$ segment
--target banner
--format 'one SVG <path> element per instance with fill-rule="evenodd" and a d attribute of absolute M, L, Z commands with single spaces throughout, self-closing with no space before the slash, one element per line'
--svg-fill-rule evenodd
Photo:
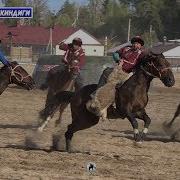
<path fill-rule="evenodd" d="M 0 7 L 0 18 L 33 18 L 33 8 L 31 7 Z"/>

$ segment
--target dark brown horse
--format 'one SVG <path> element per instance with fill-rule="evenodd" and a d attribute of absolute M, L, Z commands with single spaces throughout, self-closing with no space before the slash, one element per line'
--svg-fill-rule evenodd
<path fill-rule="evenodd" d="M 2 94 L 6 88 L 7 88 L 9 84 L 15 84 L 20 86 L 28 90 L 29 90 L 33 89 L 34 85 L 34 82 L 31 76 L 27 73 L 25 69 L 20 66 L 17 62 L 11 62 L 11 66 L 10 67 L 4 66 L 0 69 L 0 94 Z"/>
<path fill-rule="evenodd" d="M 148 102 L 148 92 L 152 79 L 155 77 L 159 78 L 164 84 L 164 85 L 169 87 L 173 86 L 175 82 L 173 74 L 171 70 L 170 65 L 162 54 L 158 54 L 158 55 L 150 53 L 142 62 L 137 68 L 137 70 L 135 74 L 121 86 L 117 86 L 116 95 L 116 114 L 121 118 L 128 118 L 134 130 L 134 138 L 136 142 L 141 142 L 144 138 L 148 130 L 151 120 L 146 113 L 145 108 Z M 62 92 L 57 94 L 54 98 L 54 102 L 48 105 L 45 109 L 46 115 L 47 117 L 51 116 L 61 102 L 71 102 L 72 122 L 69 126 L 68 124 L 68 129 L 65 134 L 66 142 L 66 147 L 67 151 L 70 151 L 70 146 L 73 135 L 77 131 L 89 128 L 95 125 L 99 122 L 99 118 L 90 112 L 86 108 L 86 103 L 91 99 L 90 94 L 96 90 L 97 85 L 93 84 L 94 85 L 88 85 L 84 87 L 79 91 L 75 93 L 71 92 Z M 144 120 L 144 129 L 142 133 L 143 134 L 139 133 L 138 127 L 138 123 L 136 118 Z M 110 116 L 110 108 L 113 107 L 109 107 L 108 112 L 108 116 Z M 105 94 L 104 98 L 105 96 L 109 94 Z"/>
<path fill-rule="evenodd" d="M 46 99 L 45 107 L 49 104 L 51 104 L 52 98 L 55 95 L 59 92 L 64 91 L 72 91 L 74 86 L 74 81 L 72 77 L 73 76 L 73 72 L 71 66 L 67 66 L 69 65 L 65 66 L 57 66 L 51 69 L 48 73 L 45 84 L 42 85 L 41 89 L 43 90 L 47 88 L 48 88 L 48 91 Z M 43 121 L 41 125 L 40 125 L 38 129 L 41 133 L 42 132 L 46 125 L 47 125 L 51 118 L 46 118 L 46 114 L 44 110 L 43 109 L 40 113 L 40 117 Z M 59 107 L 59 117 L 56 121 L 56 125 L 58 125 L 60 123 L 62 116 L 63 113 L 68 104 L 69 103 L 63 102 L 62 102 Z"/>

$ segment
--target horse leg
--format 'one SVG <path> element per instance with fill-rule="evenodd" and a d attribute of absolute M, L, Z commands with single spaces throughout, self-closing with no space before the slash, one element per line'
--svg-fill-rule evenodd
<path fill-rule="evenodd" d="M 44 110 L 43 109 L 43 114 L 41 111 L 41 118 L 45 119 L 45 121 L 43 121 L 43 122 L 38 129 L 38 131 L 42 132 L 47 125 L 49 121 L 50 121 L 57 110 L 57 109 L 59 105 L 59 103 L 55 101 L 55 102 L 52 103 L 48 105 L 47 104 Z"/>
<path fill-rule="evenodd" d="M 48 123 L 51 119 L 51 117 L 49 115 L 46 119 L 38 129 L 39 132 L 42 132 L 47 125 Z"/>
<path fill-rule="evenodd" d="M 8 81 L 3 81 L 5 82 L 1 82 L 0 85 L 0 96 L 2 94 L 7 87 L 9 83 Z"/>
<path fill-rule="evenodd" d="M 64 111 L 68 105 L 68 103 L 64 103 L 60 105 L 59 112 L 59 117 L 56 121 L 55 123 L 57 128 L 58 124 L 59 125 L 62 119 L 62 115 Z"/>
<path fill-rule="evenodd" d="M 179 104 L 177 109 L 175 113 L 173 118 L 166 126 L 170 128 L 172 125 L 175 119 L 179 116 L 180 112 L 180 104 Z"/>
<path fill-rule="evenodd" d="M 81 114 L 78 115 L 78 118 L 77 116 L 73 116 L 73 111 L 72 113 L 72 122 L 69 126 L 68 124 L 68 128 L 65 134 L 66 144 L 66 148 L 67 152 L 71 152 L 71 141 L 74 133 L 78 131 L 87 129 L 95 125 L 99 122 L 99 118 L 95 117 L 94 118 L 91 114 L 89 117 L 88 114 L 85 116 L 81 116 Z M 91 116 L 93 117 L 91 119 Z"/>
<path fill-rule="evenodd" d="M 145 110 L 141 110 L 143 111 L 138 112 L 136 117 L 144 121 L 144 128 L 141 135 L 141 140 L 143 141 L 145 138 L 148 132 L 149 124 L 150 126 L 151 120 L 149 116 L 148 116 Z"/>
<path fill-rule="evenodd" d="M 174 132 L 171 136 L 171 140 L 175 141 L 178 136 L 180 133 L 180 128 Z"/>
<path fill-rule="evenodd" d="M 129 113 L 127 117 L 131 124 L 133 128 L 134 132 L 134 138 L 135 142 L 141 142 L 141 139 L 138 128 L 138 123 L 135 117 L 132 113 Z"/>
<path fill-rule="evenodd" d="M 70 153 L 72 151 L 71 147 L 71 143 L 73 135 L 76 131 L 77 131 L 79 130 L 75 130 L 75 126 L 73 125 L 73 121 L 72 124 L 68 125 L 68 128 L 66 132 L 65 132 L 66 146 L 66 151 Z"/>
<path fill-rule="evenodd" d="M 50 103 L 52 99 L 55 94 L 54 90 L 53 90 L 50 88 L 49 87 L 46 99 L 45 107 Z"/>

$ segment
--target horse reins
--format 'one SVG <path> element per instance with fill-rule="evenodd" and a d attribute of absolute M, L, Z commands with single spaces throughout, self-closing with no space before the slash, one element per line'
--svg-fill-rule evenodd
<path fill-rule="evenodd" d="M 159 74 L 159 76 L 157 76 L 151 73 L 144 69 L 145 68 L 141 66 L 141 68 L 144 72 L 150 76 L 154 77 L 155 78 L 161 78 L 162 77 L 162 73 L 167 70 L 171 68 L 170 67 L 166 67 L 161 69 L 159 69 L 155 66 L 153 62 L 150 63 L 148 62 L 149 65 L 152 66 L 156 69 Z"/>
<path fill-rule="evenodd" d="M 20 65 L 16 65 L 13 69 L 10 65 L 11 70 L 10 79 L 10 83 L 12 83 L 12 77 L 15 77 L 16 80 L 20 82 L 23 82 L 23 80 L 31 76 L 29 74 L 26 76 L 24 76 L 20 73 L 16 71 L 15 71 L 17 67 L 22 67 Z M 20 76 L 20 78 L 16 76 L 16 74 Z"/>

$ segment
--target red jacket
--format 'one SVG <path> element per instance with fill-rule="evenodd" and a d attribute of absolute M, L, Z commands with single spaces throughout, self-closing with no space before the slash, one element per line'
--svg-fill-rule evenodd
<path fill-rule="evenodd" d="M 141 60 L 144 56 L 143 50 L 142 49 L 138 50 L 136 50 L 133 48 L 131 47 L 133 46 L 127 46 L 123 48 L 118 51 L 117 52 L 121 58 L 121 61 L 123 61 L 122 69 L 126 72 L 129 73 L 133 71 L 133 70 L 136 66 Z"/>
<path fill-rule="evenodd" d="M 73 49 L 72 44 L 65 44 L 63 41 L 61 44 L 60 42 L 59 49 L 66 51 L 64 55 L 63 61 L 64 63 L 69 65 L 75 69 L 76 71 L 80 71 L 80 70 L 83 66 L 85 63 L 85 54 L 84 50 L 80 47 L 78 50 L 74 50 L 74 47 Z"/>

